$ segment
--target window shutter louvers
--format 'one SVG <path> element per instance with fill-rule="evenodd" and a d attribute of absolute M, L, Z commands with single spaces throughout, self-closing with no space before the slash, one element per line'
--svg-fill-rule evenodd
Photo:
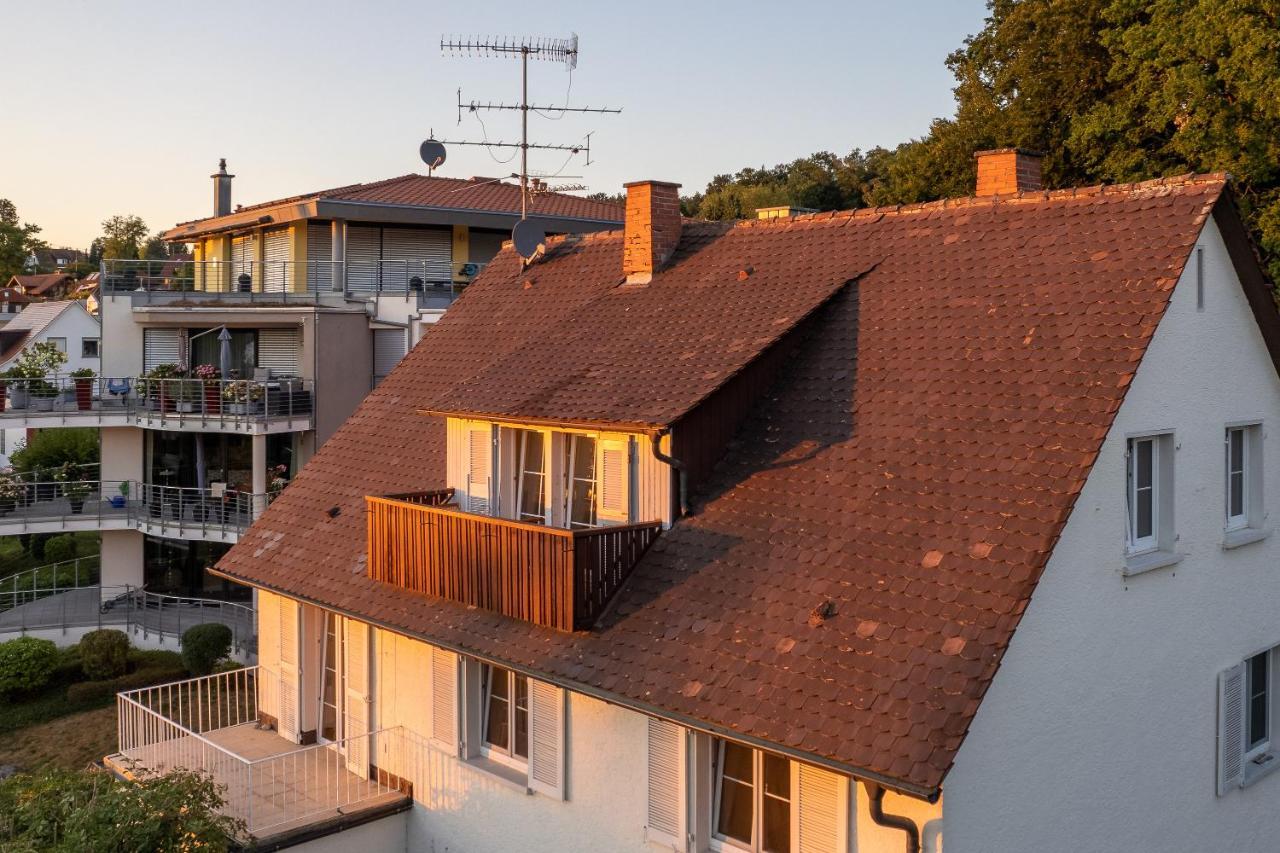
<path fill-rule="evenodd" d="M 441 746 L 451 755 L 456 755 L 458 751 L 457 722 L 458 717 L 457 706 L 458 658 L 454 653 L 433 647 L 431 653 L 431 687 L 432 693 L 431 716 L 431 738 Z"/>
<path fill-rule="evenodd" d="M 529 769 L 528 774 L 530 790 L 559 799 L 564 799 L 564 693 L 560 688 L 529 678 L 530 728 Z"/>
<path fill-rule="evenodd" d="M 280 717 L 279 699 L 280 659 L 280 606 L 276 595 L 260 590 L 258 597 L 258 659 L 259 671 L 258 688 L 261 692 L 258 699 L 260 709 L 264 713 L 274 717 L 279 721 Z"/>
<path fill-rule="evenodd" d="M 1218 682 L 1217 795 L 1221 796 L 1242 783 L 1244 770 L 1245 668 L 1243 664 L 1239 664 L 1220 672 Z"/>
<path fill-rule="evenodd" d="M 793 848 L 800 853 L 835 853 L 847 849 L 847 781 L 836 774 L 797 762 L 795 778 L 797 804 Z"/>
<path fill-rule="evenodd" d="M 491 505 L 492 462 L 493 452 L 491 427 L 487 424 L 478 424 L 468 428 L 467 450 L 468 454 L 467 479 L 467 510 L 472 513 L 489 514 Z"/>
<path fill-rule="evenodd" d="M 629 440 L 603 437 L 598 443 L 598 459 L 597 464 L 599 496 L 597 512 L 599 522 L 627 524 L 630 520 L 630 467 Z"/>
<path fill-rule="evenodd" d="M 344 619 L 344 672 L 346 685 L 344 730 L 341 735 L 346 742 L 346 759 L 348 770 L 361 778 L 367 778 L 369 766 L 370 696 L 370 675 L 369 671 L 370 651 L 369 637 L 370 625 L 355 620 Z"/>
<path fill-rule="evenodd" d="M 685 850 L 685 827 L 686 801 L 685 788 L 686 734 L 684 729 L 672 723 L 654 718 L 648 718 L 647 786 L 648 804 L 647 811 L 646 840 L 670 846 L 674 850 Z"/>
<path fill-rule="evenodd" d="M 180 356 L 180 331 L 176 329 L 144 329 L 143 333 L 144 347 L 144 371 L 148 372 L 161 364 L 169 363 L 178 364 Z"/>
<path fill-rule="evenodd" d="M 300 742 L 299 699 L 299 606 L 295 600 L 282 596 L 277 596 L 279 617 L 278 622 L 279 650 L 278 733 L 295 742 Z"/>

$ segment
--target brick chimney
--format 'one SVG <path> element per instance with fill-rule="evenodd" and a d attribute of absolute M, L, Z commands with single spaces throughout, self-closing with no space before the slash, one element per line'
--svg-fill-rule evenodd
<path fill-rule="evenodd" d="M 221 158 L 219 165 L 219 171 L 211 176 L 214 186 L 214 216 L 223 216 L 232 213 L 231 192 L 231 181 L 235 176 L 227 172 L 225 158 Z"/>
<path fill-rule="evenodd" d="M 976 152 L 977 166 L 976 197 L 1040 191 L 1044 189 L 1042 175 L 1042 154 L 1014 147 Z"/>
<path fill-rule="evenodd" d="M 623 271 L 627 283 L 644 284 L 669 260 L 679 242 L 682 224 L 679 203 L 679 184 L 659 181 L 639 181 L 625 184 L 627 195 L 625 214 L 623 256 Z"/>

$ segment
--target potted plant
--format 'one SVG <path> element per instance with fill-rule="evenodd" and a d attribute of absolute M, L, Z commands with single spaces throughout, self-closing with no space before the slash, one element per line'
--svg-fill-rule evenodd
<path fill-rule="evenodd" d="M 26 385 L 26 378 L 21 367 L 16 364 L 3 373 L 8 392 L 9 404 L 12 409 L 25 409 L 28 405 L 28 397 Z"/>
<path fill-rule="evenodd" d="M 109 500 L 112 508 L 118 509 L 122 509 L 126 507 L 130 491 L 130 485 L 128 481 L 122 481 L 118 487 L 119 494 L 111 497 Z"/>
<path fill-rule="evenodd" d="M 92 402 L 93 379 L 96 375 L 92 369 L 86 367 L 72 371 L 70 375 L 74 382 L 77 409 L 81 411 L 91 410 Z"/>
<path fill-rule="evenodd" d="M 0 470 L 0 515 L 6 515 L 15 508 L 22 493 L 22 485 L 20 475 L 14 472 L 13 467 L 6 467 Z"/>
<path fill-rule="evenodd" d="M 27 391 L 32 400 L 32 407 L 41 411 L 50 411 L 58 391 L 55 386 L 45 380 L 46 376 L 62 367 L 67 361 L 67 353 L 60 351 L 52 341 L 37 342 L 23 350 L 14 368 L 26 379 Z"/>
<path fill-rule="evenodd" d="M 43 378 L 34 378 L 27 381 L 31 408 L 35 411 L 51 411 L 58 392 L 56 386 Z"/>
<path fill-rule="evenodd" d="M 269 469 L 270 479 L 268 485 L 268 494 L 270 500 L 274 500 L 289 482 L 287 475 L 288 467 L 282 463 Z"/>
<path fill-rule="evenodd" d="M 231 414 L 242 415 L 246 413 L 246 405 L 249 384 L 247 380 L 233 380 L 225 383 L 222 393 L 223 400 Z"/>
<path fill-rule="evenodd" d="M 195 378 L 201 381 L 203 388 L 203 395 L 204 409 L 207 414 L 218 414 L 221 409 L 221 374 L 218 368 L 210 364 L 202 364 L 195 367 L 193 374 Z"/>
<path fill-rule="evenodd" d="M 190 413 L 195 412 L 203 396 L 203 383 L 193 379 L 181 378 L 172 384 L 172 391 L 175 398 L 173 409 L 181 413 Z"/>
<path fill-rule="evenodd" d="M 170 363 L 163 363 L 157 365 L 145 374 L 145 387 L 139 390 L 145 391 L 148 409 L 166 411 L 174 411 L 176 403 L 175 391 L 172 380 L 181 376 L 182 372 L 176 364 Z"/>
<path fill-rule="evenodd" d="M 65 462 L 54 475 L 55 481 L 61 484 L 62 495 L 68 499 L 72 514 L 81 514 L 87 496 L 91 489 L 90 484 L 83 480 L 83 472 L 81 466 L 73 462 Z"/>

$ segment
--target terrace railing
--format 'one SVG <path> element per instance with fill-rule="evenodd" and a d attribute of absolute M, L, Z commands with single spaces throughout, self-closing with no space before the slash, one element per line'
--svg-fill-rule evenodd
<path fill-rule="evenodd" d="M 593 623 L 662 528 L 659 522 L 569 530 L 463 512 L 456 507 L 413 502 L 404 499 L 368 497 L 369 578 L 565 631 L 586 630 Z"/>
<path fill-rule="evenodd" d="M 364 299 L 374 296 L 399 296 L 418 299 L 420 305 L 445 307 L 458 296 L 465 284 L 453 280 L 449 264 L 436 259 L 405 259 L 265 261 L 189 261 L 107 259 L 100 264 L 104 294 L 129 294 L 136 305 L 159 304 L 177 299 L 215 299 L 228 303 L 272 303 L 325 304 Z"/>
<path fill-rule="evenodd" d="M 330 743 L 299 747 L 281 741 L 279 753 L 252 760 L 235 752 L 230 730 L 258 722 L 258 690 L 269 674 L 253 667 L 124 693 L 117 695 L 119 762 L 132 772 L 164 773 L 181 768 L 206 772 L 224 788 L 224 812 L 245 822 L 250 834 L 258 837 L 285 826 L 291 827 L 386 796 L 408 794 L 402 778 L 377 771 L 371 766 L 378 755 L 399 754 L 405 738 L 399 726 Z"/>
<path fill-rule="evenodd" d="M 95 587 L 99 584 L 101 563 L 100 556 L 96 554 L 53 563 L 21 571 L 0 579 L 0 613 L 5 611 L 71 590 Z"/>

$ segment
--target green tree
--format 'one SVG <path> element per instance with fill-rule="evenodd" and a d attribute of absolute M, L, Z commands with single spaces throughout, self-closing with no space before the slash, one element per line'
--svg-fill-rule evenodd
<path fill-rule="evenodd" d="M 116 215 L 102 222 L 103 232 L 99 249 L 101 257 L 107 259 L 138 259 L 146 257 L 149 230 L 145 222 L 137 215 Z"/>
<path fill-rule="evenodd" d="M 8 282 L 11 276 L 23 273 L 27 262 L 32 252 L 45 248 L 45 243 L 35 236 L 42 230 L 38 225 L 20 222 L 16 206 L 8 199 L 0 198 L 0 286 Z"/>
<path fill-rule="evenodd" d="M 93 428 L 58 428 L 37 431 L 28 441 L 11 454 L 11 461 L 15 470 L 47 479 L 68 464 L 92 472 L 99 459 L 98 431 Z"/>
<path fill-rule="evenodd" d="M 161 776 L 144 776 L 136 782 L 124 781 L 103 770 L 91 769 L 76 772 L 50 769 L 35 775 L 19 774 L 0 782 L 0 849 L 18 851 L 46 851 L 68 853 L 91 850 L 146 851 L 228 851 L 245 832 L 244 824 L 219 812 L 224 803 L 224 789 L 205 775 L 180 770 Z"/>

